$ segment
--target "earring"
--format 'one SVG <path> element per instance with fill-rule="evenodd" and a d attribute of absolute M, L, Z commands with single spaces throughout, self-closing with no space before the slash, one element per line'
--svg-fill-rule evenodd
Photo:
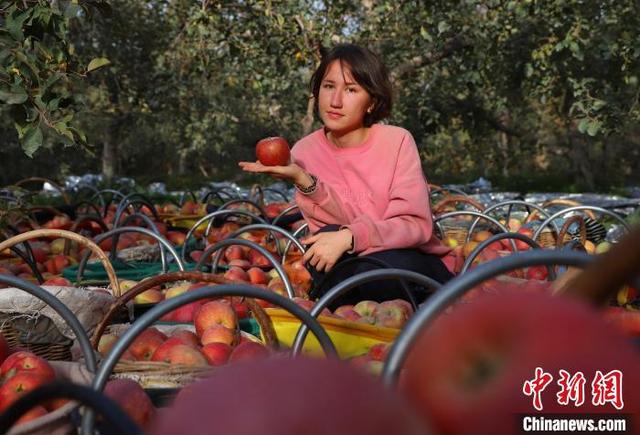
<path fill-rule="evenodd" d="M 373 109 L 371 108 L 373 107 L 369 107 L 367 110 L 367 113 L 370 114 L 371 114 Z"/>

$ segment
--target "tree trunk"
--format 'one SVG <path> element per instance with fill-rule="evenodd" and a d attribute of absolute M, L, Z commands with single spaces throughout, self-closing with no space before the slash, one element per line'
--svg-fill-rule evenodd
<path fill-rule="evenodd" d="M 313 97 L 310 97 L 308 103 L 307 110 L 305 115 L 301 121 L 302 129 L 302 135 L 305 136 L 312 132 L 311 131 L 313 125 L 314 117 L 314 101 Z"/>
<path fill-rule="evenodd" d="M 102 174 L 108 184 L 117 174 L 119 169 L 118 166 L 118 144 L 117 137 L 118 127 L 117 129 L 118 121 L 112 120 L 108 129 L 107 136 L 103 146 L 102 155 Z"/>
<path fill-rule="evenodd" d="M 587 145 L 583 139 L 574 140 L 571 130 L 568 134 L 569 148 L 569 154 L 572 164 L 574 177 L 576 177 L 583 180 L 586 188 L 591 191 L 595 189 L 595 181 L 591 164 L 590 163 L 586 148 Z"/>

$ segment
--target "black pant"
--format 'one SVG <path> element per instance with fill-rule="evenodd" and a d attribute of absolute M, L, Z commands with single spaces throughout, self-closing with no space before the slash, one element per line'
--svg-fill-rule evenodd
<path fill-rule="evenodd" d="M 385 267 L 381 263 L 389 267 L 407 270 L 422 274 L 439 282 L 443 283 L 453 278 L 453 274 L 449 271 L 438 256 L 425 253 L 417 249 L 393 249 L 360 256 L 344 253 L 329 273 L 319 272 L 311 265 L 306 265 L 312 276 L 314 285 L 310 297 L 319 298 L 339 283 L 356 274 Z M 380 302 L 385 300 L 398 299 L 409 300 L 409 296 L 401 285 L 399 280 L 380 280 L 364 284 L 349 291 L 334 301 L 328 308 L 332 309 L 347 304 L 354 304 L 362 300 L 372 300 Z M 415 301 L 419 303 L 425 300 L 431 291 L 413 283 L 407 282 L 407 286 Z M 339 230 L 339 225 L 329 225 L 320 229 L 318 233 Z"/>

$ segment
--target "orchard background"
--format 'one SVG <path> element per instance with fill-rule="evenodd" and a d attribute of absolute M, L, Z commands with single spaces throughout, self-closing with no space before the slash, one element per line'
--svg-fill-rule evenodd
<path fill-rule="evenodd" d="M 404 126 L 416 136 L 429 180 L 436 183 L 468 182 L 482 175 L 498 186 L 511 189 L 612 191 L 640 182 L 640 2 L 636 0 L 407 1 L 341 0 L 216 1 L 210 0 L 0 0 L 0 186 L 30 176 L 60 177 L 89 172 L 132 177 L 141 182 L 162 181 L 178 186 L 201 185 L 203 179 L 244 181 L 234 162 L 252 157 L 257 140 L 268 135 L 283 135 L 293 142 L 319 125 L 312 112 L 307 83 L 323 49 L 340 41 L 365 44 L 383 56 L 392 74 L 397 102 L 390 122 Z"/>

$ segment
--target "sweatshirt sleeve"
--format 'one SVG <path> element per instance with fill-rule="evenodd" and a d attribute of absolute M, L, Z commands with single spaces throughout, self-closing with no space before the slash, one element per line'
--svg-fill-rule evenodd
<path fill-rule="evenodd" d="M 352 231 L 354 238 L 354 252 L 360 252 L 370 249 L 380 250 L 410 248 L 416 247 L 425 243 L 431 239 L 433 230 L 433 223 L 429 200 L 428 188 L 422 169 L 417 147 L 411 135 L 407 133 L 404 137 L 399 152 L 390 190 L 389 202 L 381 219 L 373 219 L 369 216 L 363 215 L 358 216 L 352 223 L 346 226 Z"/>
<path fill-rule="evenodd" d="M 330 224 L 343 224 L 349 220 L 344 212 L 344 205 L 338 196 L 331 187 L 322 182 L 322 180 L 318 179 L 316 190 L 310 194 L 304 194 L 296 189 L 295 196 L 295 201 L 303 214 L 308 219 L 312 219 L 325 225 Z"/>

